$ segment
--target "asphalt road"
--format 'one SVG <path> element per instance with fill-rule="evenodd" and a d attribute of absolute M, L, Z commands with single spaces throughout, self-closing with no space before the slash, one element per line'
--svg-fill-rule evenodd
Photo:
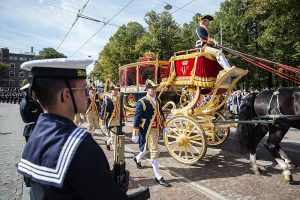
<path fill-rule="evenodd" d="M 214 148 L 209 148 L 203 159 L 193 166 L 183 165 L 170 156 L 162 141 L 159 141 L 160 145 L 161 153 L 159 160 L 159 164 L 163 174 L 175 186 L 169 189 L 162 188 L 153 183 L 153 174 L 149 160 L 142 161 L 149 171 L 135 171 L 137 170 L 132 160 L 133 155 L 138 153 L 138 146 L 130 141 L 132 127 L 130 121 L 124 129 L 128 137 L 126 139 L 126 159 L 127 165 L 132 172 L 133 178 L 132 190 L 135 186 L 144 185 L 149 186 L 153 195 L 151 199 L 178 199 L 182 200 L 189 199 L 264 199 L 268 200 L 281 199 L 300 199 L 300 169 L 291 170 L 294 176 L 295 183 L 291 185 L 285 182 L 280 175 L 282 171 L 277 169 L 276 164 L 271 156 L 263 147 L 261 141 L 257 154 L 258 163 L 262 168 L 264 172 L 264 176 L 256 176 L 249 170 L 248 155 L 243 153 L 238 144 L 235 138 L 235 132 L 232 128 L 229 139 L 223 144 Z M 0 200 L 13 199 L 28 199 L 24 193 L 28 193 L 28 190 L 24 190 L 21 177 L 16 173 L 15 165 L 20 158 L 24 142 L 22 132 L 24 125 L 20 117 L 18 109 L 18 105 L 0 103 L 0 178 Z M 282 147 L 294 162 L 300 165 L 300 136 L 299 131 L 292 129 L 287 134 L 282 143 Z M 97 136 L 100 142 L 101 148 L 105 148 L 103 138 L 99 130 Z M 106 152 L 107 157 L 112 161 L 113 155 L 111 152 Z M 199 194 L 204 194 L 205 198 Z"/>

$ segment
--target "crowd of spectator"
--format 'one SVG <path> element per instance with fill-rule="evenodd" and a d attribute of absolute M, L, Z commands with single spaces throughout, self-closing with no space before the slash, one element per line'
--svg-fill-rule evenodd
<path fill-rule="evenodd" d="M 19 104 L 23 97 L 24 97 L 24 93 L 17 88 L 0 88 L 0 102 L 4 103 Z"/>

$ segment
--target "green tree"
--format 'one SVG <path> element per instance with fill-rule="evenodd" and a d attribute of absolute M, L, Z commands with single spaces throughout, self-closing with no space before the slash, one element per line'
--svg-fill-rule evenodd
<path fill-rule="evenodd" d="M 243 52 L 261 57 L 295 67 L 299 66 L 299 41 L 300 22 L 299 3 L 295 0 L 278 1 L 276 0 L 232 0 L 223 2 L 221 5 L 220 11 L 216 13 L 216 17 L 211 27 L 211 32 L 220 42 L 220 24 L 222 24 L 223 32 L 223 45 L 230 48 Z M 282 80 L 271 73 L 265 71 L 251 64 L 245 62 L 239 57 L 228 55 L 229 61 L 235 65 L 250 70 L 244 83 L 246 88 L 252 87 L 261 89 L 261 88 L 274 86 L 287 85 L 287 82 Z M 288 85 L 292 85 L 291 81 Z"/>
<path fill-rule="evenodd" d="M 181 29 L 180 34 L 180 40 L 178 41 L 179 45 L 179 48 L 182 50 L 193 49 L 195 46 L 196 38 L 195 33 L 196 35 L 196 29 L 199 24 L 199 20 L 200 14 L 195 14 L 197 15 L 194 15 L 191 22 L 189 23 L 184 23 Z"/>
<path fill-rule="evenodd" d="M 137 42 L 136 46 L 136 50 L 141 57 L 145 52 L 145 51 L 149 50 L 159 55 L 159 59 L 168 60 L 176 51 L 180 50 L 180 44 L 179 46 L 180 38 L 180 29 L 177 23 L 173 19 L 169 12 L 165 11 L 161 13 L 157 13 L 152 11 L 145 14 L 145 21 L 148 26 L 148 32 L 141 38 Z"/>
<path fill-rule="evenodd" d="M 1 74 L 2 72 L 7 70 L 10 66 L 11 65 L 1 62 L 0 63 L 0 70 Z"/>
<path fill-rule="evenodd" d="M 43 50 L 39 52 L 39 54 L 34 57 L 35 60 L 44 59 L 59 58 L 66 58 L 66 56 L 62 53 L 60 53 L 54 49 L 50 47 L 46 48 L 43 49 Z"/>
<path fill-rule="evenodd" d="M 104 47 L 99 56 L 99 59 L 94 68 L 92 74 L 100 80 L 104 81 L 108 78 L 112 78 L 116 81 L 118 80 L 119 66 L 130 63 L 135 62 L 139 55 L 135 48 L 136 41 L 140 38 L 145 34 L 145 30 L 139 23 L 135 22 L 131 22 L 126 25 L 120 27 L 114 35 L 110 38 L 108 43 Z"/>
<path fill-rule="evenodd" d="M 9 69 L 10 65 L 2 62 L 0 62 L 0 74 L 1 74 Z M 0 76 L 0 81 L 2 78 L 2 76 Z"/>

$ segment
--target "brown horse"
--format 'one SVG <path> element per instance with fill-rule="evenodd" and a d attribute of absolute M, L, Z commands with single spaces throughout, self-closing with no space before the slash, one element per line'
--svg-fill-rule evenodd
<path fill-rule="evenodd" d="M 250 153 L 250 163 L 255 174 L 261 174 L 261 170 L 256 163 L 256 150 L 259 143 L 265 135 L 269 132 L 269 135 L 264 145 L 264 146 L 273 156 L 283 171 L 283 178 L 289 182 L 293 182 L 293 178 L 290 169 L 296 167 L 288 157 L 279 144 L 291 126 L 300 130 L 300 88 L 282 88 L 277 90 L 269 90 L 258 93 L 253 93 L 247 96 L 241 106 L 239 114 L 239 120 L 251 120 L 256 117 L 280 116 L 279 120 L 274 121 L 274 123 L 259 123 L 255 124 L 245 123 L 240 123 L 237 128 L 237 133 L 240 144 Z M 293 119 L 289 118 L 285 118 L 284 115 L 292 116 Z"/>

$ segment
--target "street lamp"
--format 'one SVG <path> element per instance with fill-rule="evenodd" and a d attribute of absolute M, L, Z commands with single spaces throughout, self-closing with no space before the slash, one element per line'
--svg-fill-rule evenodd
<path fill-rule="evenodd" d="M 167 10 L 171 10 L 172 8 L 173 7 L 169 4 L 167 4 L 167 5 L 163 7 Z"/>

